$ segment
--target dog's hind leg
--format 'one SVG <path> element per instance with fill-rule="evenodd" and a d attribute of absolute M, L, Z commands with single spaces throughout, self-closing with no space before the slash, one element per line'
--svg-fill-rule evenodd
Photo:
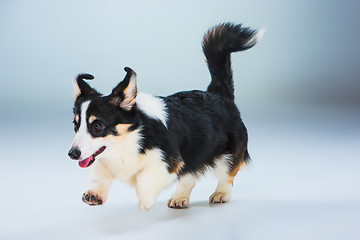
<path fill-rule="evenodd" d="M 231 155 L 224 155 L 223 157 L 217 160 L 216 165 L 214 169 L 214 172 L 216 176 L 219 180 L 218 185 L 214 193 L 210 196 L 209 201 L 211 203 L 222 203 L 230 201 L 231 197 L 232 185 L 233 178 L 229 175 L 229 164 L 228 162 L 231 157 Z"/>
<path fill-rule="evenodd" d="M 245 161 L 236 162 L 234 166 L 234 158 L 239 157 L 230 154 L 228 155 L 224 155 L 222 158 L 218 159 L 216 165 L 214 169 L 215 174 L 219 180 L 218 185 L 214 193 L 210 196 L 209 201 L 211 203 L 223 203 L 227 202 L 231 200 L 231 195 L 233 183 L 234 178 L 240 169 L 244 162 Z"/>
<path fill-rule="evenodd" d="M 168 204 L 167 204 L 169 208 L 175 208 L 179 209 L 184 208 L 188 208 L 189 204 L 189 197 L 194 186 L 195 186 L 196 180 L 196 176 L 192 174 L 187 174 L 181 177 L 180 177 L 178 185 L 176 191 L 168 202 Z"/>

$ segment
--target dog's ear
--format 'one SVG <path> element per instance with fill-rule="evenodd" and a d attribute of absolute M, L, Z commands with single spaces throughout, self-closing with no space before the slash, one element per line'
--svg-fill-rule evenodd
<path fill-rule="evenodd" d="M 110 99 L 110 103 L 117 106 L 120 106 L 123 110 L 130 111 L 135 103 L 137 94 L 136 75 L 136 74 L 131 68 L 127 67 L 123 68 L 127 73 L 123 81 L 120 82 L 112 91 Z"/>
<path fill-rule="evenodd" d="M 83 79 L 90 80 L 94 79 L 94 76 L 90 74 L 86 74 L 86 73 L 84 74 L 79 74 L 76 79 L 74 83 L 74 95 L 75 101 L 80 95 L 85 96 L 96 95 L 100 95 L 97 91 L 90 87 Z"/>

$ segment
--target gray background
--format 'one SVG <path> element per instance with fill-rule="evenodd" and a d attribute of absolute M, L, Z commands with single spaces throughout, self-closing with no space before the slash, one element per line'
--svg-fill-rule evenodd
<path fill-rule="evenodd" d="M 40 238 L 49 239 L 79 237 L 110 239 L 114 238 L 137 239 L 166 236 L 176 233 L 175 238 L 186 238 L 269 239 L 359 239 L 360 232 L 357 226 L 360 214 L 359 200 L 360 94 L 359 1 L 321 0 L 285 1 L 187 1 L 12 1 L 0 0 L 0 144 L 2 155 L 0 161 L 0 212 L 0 239 Z M 114 184 L 106 206 L 98 208 L 89 208 L 81 203 L 80 196 L 87 188 L 87 171 L 81 169 L 66 155 L 73 136 L 72 128 L 73 80 L 79 72 L 90 72 L 96 77 L 91 86 L 106 94 L 126 75 L 122 68 L 129 65 L 138 73 L 138 90 L 157 95 L 167 95 L 180 90 L 205 89 L 210 81 L 208 72 L 201 49 L 203 33 L 212 26 L 225 21 L 240 23 L 259 29 L 266 28 L 264 38 L 252 49 L 232 56 L 236 93 L 236 100 L 249 131 L 249 149 L 254 162 L 238 175 L 234 190 L 234 201 L 222 207 L 208 207 L 207 200 L 217 184 L 212 174 L 203 178 L 193 192 L 191 209 L 181 211 L 168 210 L 164 205 L 174 190 L 174 185 L 162 193 L 156 206 L 148 212 L 138 212 L 134 190 L 118 182 Z"/>

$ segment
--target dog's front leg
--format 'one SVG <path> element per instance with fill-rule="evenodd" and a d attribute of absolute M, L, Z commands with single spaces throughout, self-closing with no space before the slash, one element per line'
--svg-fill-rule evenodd
<path fill-rule="evenodd" d="M 90 169 L 90 190 L 89 190 L 83 194 L 82 200 L 87 204 L 91 206 L 102 205 L 104 204 L 107 198 L 108 193 L 111 186 L 114 178 L 113 176 L 105 166 L 99 162 L 96 162 Z"/>
<path fill-rule="evenodd" d="M 136 180 L 136 193 L 139 200 L 139 210 L 147 210 L 151 208 L 155 203 L 157 197 L 160 191 L 171 184 L 176 178 L 176 174 L 171 174 L 167 171 L 166 167 L 161 164 L 161 166 L 157 165 L 152 166 L 144 169 L 137 175 Z"/>

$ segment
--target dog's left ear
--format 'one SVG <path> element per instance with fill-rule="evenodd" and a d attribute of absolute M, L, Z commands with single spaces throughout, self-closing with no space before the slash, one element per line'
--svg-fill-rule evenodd
<path fill-rule="evenodd" d="M 74 97 L 75 101 L 80 95 L 86 97 L 92 95 L 101 95 L 97 91 L 89 86 L 84 80 L 90 80 L 94 79 L 94 76 L 90 74 L 84 73 L 83 74 L 79 74 L 74 82 Z"/>
<path fill-rule="evenodd" d="M 117 106 L 120 106 L 123 110 L 130 111 L 133 107 L 136 101 L 137 91 L 136 78 L 136 74 L 131 68 L 127 67 L 123 68 L 127 73 L 123 81 L 122 81 L 113 89 L 111 94 L 110 103 Z"/>

